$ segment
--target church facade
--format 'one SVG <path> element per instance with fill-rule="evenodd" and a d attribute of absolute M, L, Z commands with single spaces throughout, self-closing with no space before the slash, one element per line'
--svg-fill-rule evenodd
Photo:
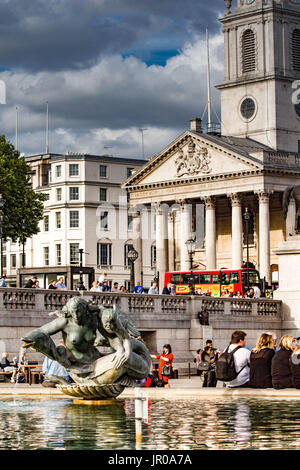
<path fill-rule="evenodd" d="M 139 254 L 136 270 L 136 277 L 146 285 L 150 279 L 143 279 L 143 244 L 145 240 L 145 221 L 150 213 L 155 215 L 155 239 L 156 267 L 161 290 L 164 283 L 164 272 L 174 270 L 189 271 L 190 263 L 185 242 L 192 236 L 196 238 L 196 251 L 193 261 L 193 269 L 241 268 L 246 259 L 247 245 L 249 252 L 249 259 L 268 283 L 277 283 L 278 261 L 275 251 L 279 243 L 286 239 L 288 229 L 282 210 L 282 196 L 287 187 L 300 184 L 300 106 L 297 102 L 297 88 L 300 82 L 300 40 L 300 0 L 238 0 L 236 6 L 230 1 L 225 1 L 227 11 L 221 21 L 224 26 L 224 82 L 218 86 L 221 96 L 222 133 L 203 133 L 201 120 L 196 118 L 190 121 L 190 128 L 133 174 L 123 185 L 130 195 L 130 204 L 135 210 L 135 247 Z M 244 213 L 250 214 L 247 232 Z"/>

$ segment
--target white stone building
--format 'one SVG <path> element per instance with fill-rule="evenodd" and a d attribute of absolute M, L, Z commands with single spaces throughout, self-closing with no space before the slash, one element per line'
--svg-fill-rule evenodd
<path fill-rule="evenodd" d="M 25 266 L 22 268 L 22 244 L 7 242 L 4 246 L 4 270 L 11 285 L 15 282 L 17 270 L 21 269 L 23 275 L 20 285 L 24 285 L 25 280 L 35 273 L 39 277 L 40 287 L 47 287 L 50 280 L 67 271 L 67 267 L 79 265 L 79 249 L 83 249 L 83 267 L 94 268 L 96 279 L 105 271 L 110 281 L 117 281 L 121 285 L 127 284 L 130 278 L 130 274 L 126 255 L 129 248 L 133 243 L 133 220 L 127 209 L 127 191 L 121 188 L 121 183 L 134 171 L 144 164 L 144 160 L 76 154 L 69 154 L 63 155 L 53 154 L 32 156 L 25 158 L 32 170 L 32 183 L 35 191 L 47 194 L 48 199 L 44 204 L 44 218 L 40 223 L 40 232 L 25 242 Z M 154 276 L 151 267 L 151 241 L 145 252 L 146 270 L 150 278 Z M 75 275 L 73 287 L 75 288 L 80 275 Z M 88 279 L 85 275 L 85 283 L 87 287 Z M 70 279 L 66 279 L 71 287 Z"/>
<path fill-rule="evenodd" d="M 300 184 L 300 4 L 300 0 L 236 0 L 231 11 L 232 1 L 225 1 L 227 11 L 221 21 L 224 27 L 224 82 L 217 87 L 221 94 L 222 133 L 203 133 L 200 119 L 191 120 L 190 129 L 182 134 L 127 180 L 123 186 L 130 194 L 131 204 L 154 208 L 157 212 L 156 235 L 157 267 L 162 288 L 165 271 L 175 270 L 188 271 L 190 266 L 185 242 L 195 231 L 198 244 L 193 268 L 219 269 L 223 267 L 236 269 L 241 268 L 246 259 L 245 226 L 242 213 L 247 209 L 251 214 L 249 239 L 250 261 L 260 270 L 260 276 L 270 283 L 276 283 L 278 278 L 278 259 L 275 249 L 286 237 L 286 226 L 281 207 L 282 194 L 287 187 Z M 144 251 L 143 240 L 135 242 L 140 253 Z M 296 94 L 299 98 L 297 105 Z"/>

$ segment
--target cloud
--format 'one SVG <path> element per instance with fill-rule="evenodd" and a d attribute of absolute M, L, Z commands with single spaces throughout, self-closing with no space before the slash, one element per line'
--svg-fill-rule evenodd
<path fill-rule="evenodd" d="M 142 60 L 157 57 L 160 50 L 178 50 L 192 35 L 204 33 L 205 27 L 209 23 L 212 32 L 216 32 L 218 27 L 216 19 L 220 12 L 224 11 L 223 0 L 217 0 L 203 6 L 203 1 L 195 0 L 167 0 L 159 1 L 137 0 L 32 0 L 24 5 L 24 0 L 13 1 L 2 1 L 0 5 L 0 47 L 1 67 L 13 69 L 34 70 L 58 70 L 84 68 L 95 64 L 103 54 L 112 54 L 129 55 L 133 53 Z"/>
<path fill-rule="evenodd" d="M 116 156 L 141 157 L 141 135 L 139 128 L 147 128 L 144 134 L 145 154 L 150 156 L 160 151 L 189 126 L 189 119 L 202 116 L 207 100 L 206 44 L 203 34 L 196 34 L 200 2 L 187 1 L 184 9 L 182 0 L 175 1 L 152 2 L 150 14 L 147 19 L 141 8 L 150 2 L 140 0 L 135 9 L 131 0 L 114 1 L 98 0 L 83 2 L 73 0 L 70 21 L 75 13 L 84 19 L 94 14 L 94 23 L 99 25 L 109 20 L 115 23 L 115 33 L 119 32 L 118 25 L 125 16 L 127 27 L 130 23 L 132 29 L 140 21 L 133 44 L 137 51 L 162 51 L 174 46 L 172 42 L 178 32 L 178 44 L 185 38 L 173 57 L 167 58 L 164 65 L 147 65 L 142 57 L 131 54 L 105 52 L 82 56 L 80 66 L 71 68 L 67 50 L 55 46 L 57 54 L 65 58 L 65 63 L 45 70 L 43 60 L 38 68 L 20 67 L 0 72 L 0 78 L 5 82 L 7 91 L 6 105 L 0 105 L 0 128 L 13 143 L 15 139 L 15 106 L 19 108 L 19 149 L 27 155 L 45 152 L 45 120 L 46 100 L 49 104 L 50 147 L 51 152 L 82 151 L 95 154 L 108 153 L 103 147 L 110 147 L 109 152 Z M 211 68 L 212 86 L 221 83 L 223 79 L 223 35 L 214 16 L 215 34 L 210 31 Z M 44 14 L 44 0 L 33 0 L 26 13 L 23 28 L 36 30 L 41 27 L 39 20 Z M 59 26 L 65 18 L 69 1 L 50 0 L 49 5 L 49 28 L 56 18 Z M 11 7 L 8 25 L 20 20 L 20 0 L 16 0 L 16 9 L 12 8 L 13 2 L 5 2 Z M 203 22 L 216 14 L 216 7 L 205 6 L 202 15 Z M 219 92 L 212 88 L 212 99 L 215 111 L 220 115 Z M 37 42 L 32 48 L 39 62 L 41 51 Z M 152 33 L 143 31 L 144 25 L 151 25 Z M 109 38 L 107 47 L 112 48 L 117 43 Z M 172 3 L 174 16 L 167 14 Z M 167 33 L 171 27 L 175 28 L 172 34 Z M 183 35 L 183 25 L 189 29 Z M 142 38 L 147 42 L 142 48 Z M 156 17 L 160 21 L 155 25 Z"/>

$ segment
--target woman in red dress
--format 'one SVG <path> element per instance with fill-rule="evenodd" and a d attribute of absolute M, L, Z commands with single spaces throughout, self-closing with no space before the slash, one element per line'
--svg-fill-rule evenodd
<path fill-rule="evenodd" d="M 174 356 L 172 353 L 171 345 L 166 343 L 163 347 L 163 354 L 159 355 L 151 355 L 151 358 L 158 359 L 159 359 L 158 377 L 161 380 L 166 383 L 165 384 L 166 388 L 170 388 L 170 384 L 168 382 L 170 377 L 164 376 L 161 374 L 163 366 L 166 365 L 171 365 L 172 367 L 172 361 L 173 363 Z"/>

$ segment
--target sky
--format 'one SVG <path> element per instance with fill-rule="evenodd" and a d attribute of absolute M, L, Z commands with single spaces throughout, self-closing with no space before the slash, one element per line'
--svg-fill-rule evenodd
<path fill-rule="evenodd" d="M 0 102 L 4 100 L 1 91 L 5 87 L 5 103 L 0 104 L 0 132 L 16 145 L 16 114 L 18 118 L 18 150 L 25 155 L 43 154 L 46 149 L 46 101 L 49 107 L 49 150 L 53 153 L 82 152 L 98 155 L 108 154 L 118 157 L 143 158 L 142 128 L 144 140 L 144 157 L 150 157 L 159 152 L 188 128 L 190 119 L 204 115 L 207 99 L 207 78 L 205 29 L 209 28 L 213 119 L 217 123 L 220 115 L 220 95 L 214 87 L 223 81 L 223 43 L 222 26 L 218 19 L 225 14 L 224 0 L 111 0 L 6 0 L 0 2 Z"/>

